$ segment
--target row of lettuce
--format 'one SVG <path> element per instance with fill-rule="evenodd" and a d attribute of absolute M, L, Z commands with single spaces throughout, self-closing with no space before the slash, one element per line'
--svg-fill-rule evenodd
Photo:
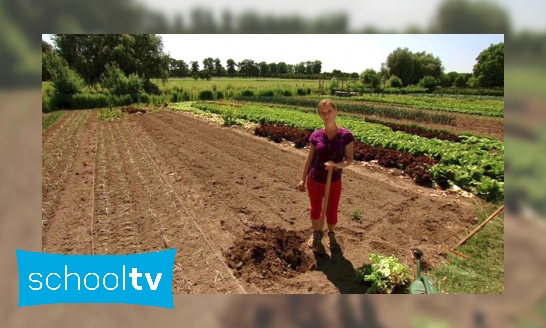
<path fill-rule="evenodd" d="M 370 114 L 399 119 L 407 119 L 432 123 L 455 125 L 455 118 L 454 113 L 458 113 L 497 117 L 504 117 L 504 101 L 494 100 L 470 100 L 443 98 L 407 96 L 392 95 L 383 97 L 379 95 L 375 96 L 368 95 L 357 97 L 339 97 L 335 96 L 329 97 L 337 102 L 344 111 L 349 111 L 362 114 Z M 307 106 L 316 107 L 316 103 L 323 98 L 314 96 L 300 97 L 285 97 L 265 96 L 261 95 L 255 96 L 242 96 L 234 97 L 235 100 L 242 100 L 258 102 L 287 104 L 297 106 Z"/>
<path fill-rule="evenodd" d="M 388 97 L 383 97 L 380 95 L 363 95 L 363 96 L 352 98 L 355 100 L 360 100 L 364 101 L 385 103 L 424 109 L 480 115 L 498 117 L 504 117 L 504 100 L 480 99 L 473 99 L 463 98 L 456 99 L 432 97 L 421 97 L 397 95 L 392 95 Z"/>
<path fill-rule="evenodd" d="M 398 108 L 390 106 L 378 105 L 371 105 L 354 101 L 339 101 L 336 96 L 330 99 L 336 99 L 336 103 L 340 109 L 345 112 L 358 114 L 369 115 L 387 118 L 398 119 L 404 119 L 419 122 L 423 122 L 447 125 L 456 125 L 456 119 L 455 115 L 446 113 L 426 111 L 427 110 L 404 108 Z M 262 96 L 254 97 L 244 96 L 234 97 L 234 100 L 250 102 L 254 102 L 270 104 L 279 104 L 289 106 L 305 107 L 310 108 L 315 108 L 320 99 L 312 97 L 266 97 Z"/>
<path fill-rule="evenodd" d="M 488 201 L 498 201 L 504 199 L 504 143 L 497 140 L 485 138 L 462 136 L 459 142 L 455 142 L 418 136 L 399 131 L 394 131 L 389 127 L 378 124 L 369 123 L 360 118 L 349 116 L 338 116 L 338 123 L 352 131 L 357 141 L 364 146 L 378 147 L 385 150 L 398 151 L 397 155 L 389 154 L 390 161 L 405 161 L 403 169 L 408 168 L 419 171 L 426 170 L 432 181 L 445 188 L 454 184 Z M 192 108 L 221 115 L 226 118 L 246 120 L 264 125 L 269 124 L 280 125 L 294 128 L 309 132 L 322 127 L 323 123 L 316 114 L 291 108 L 281 109 L 259 104 L 238 104 L 202 102 L 191 103 Z M 411 165 L 414 160 L 420 161 L 418 167 Z M 172 107 L 176 108 L 188 107 L 188 104 Z"/>

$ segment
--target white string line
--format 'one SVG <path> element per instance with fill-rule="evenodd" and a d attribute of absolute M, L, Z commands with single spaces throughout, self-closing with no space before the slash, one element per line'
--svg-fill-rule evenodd
<path fill-rule="evenodd" d="M 182 206 L 197 228 L 218 258 L 243 292 L 245 294 L 247 294 L 243 287 L 235 277 L 229 269 L 225 262 L 223 261 L 221 257 L 216 251 L 191 214 L 181 200 L 178 194 L 172 187 L 170 183 L 165 179 L 161 173 L 161 171 L 155 162 L 151 157 L 147 151 L 140 143 L 134 134 L 129 124 L 126 124 L 133 137 L 137 143 L 144 151 L 152 163 L 160 174 L 161 179 L 168 185 Z"/>

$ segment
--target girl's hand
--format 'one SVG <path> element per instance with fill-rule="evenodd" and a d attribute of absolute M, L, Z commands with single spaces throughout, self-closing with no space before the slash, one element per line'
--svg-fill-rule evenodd
<path fill-rule="evenodd" d="M 332 170 L 337 169 L 337 165 L 333 161 L 329 161 L 325 163 L 325 167 L 327 171 L 331 171 Z"/>
<path fill-rule="evenodd" d="M 298 186 L 298 190 L 302 192 L 304 192 L 306 190 L 305 181 L 303 180 L 301 180 Z"/>

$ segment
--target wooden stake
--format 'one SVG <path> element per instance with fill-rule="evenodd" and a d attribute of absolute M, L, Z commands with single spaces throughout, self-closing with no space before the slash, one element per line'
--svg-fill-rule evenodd
<path fill-rule="evenodd" d="M 461 246 L 463 244 L 471 237 L 480 230 L 490 221 L 498 214 L 504 209 L 504 205 L 503 205 L 496 211 L 487 219 L 481 224 L 473 231 L 466 237 L 457 244 L 453 249 L 454 250 Z"/>

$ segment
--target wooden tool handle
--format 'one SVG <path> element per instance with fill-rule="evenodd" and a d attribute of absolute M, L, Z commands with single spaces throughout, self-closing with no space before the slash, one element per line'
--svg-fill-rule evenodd
<path fill-rule="evenodd" d="M 454 250 L 461 246 L 463 244 L 471 237 L 481 229 L 498 214 L 504 209 L 504 205 L 503 205 L 498 209 L 487 219 L 481 224 L 473 231 L 466 237 L 462 240 L 453 248 Z"/>
<path fill-rule="evenodd" d="M 324 223 L 326 215 L 328 202 L 331 180 L 333 169 L 328 171 L 327 182 L 326 181 L 324 200 L 323 198 L 322 214 L 320 224 L 320 229 L 322 232 L 324 225 Z"/>

